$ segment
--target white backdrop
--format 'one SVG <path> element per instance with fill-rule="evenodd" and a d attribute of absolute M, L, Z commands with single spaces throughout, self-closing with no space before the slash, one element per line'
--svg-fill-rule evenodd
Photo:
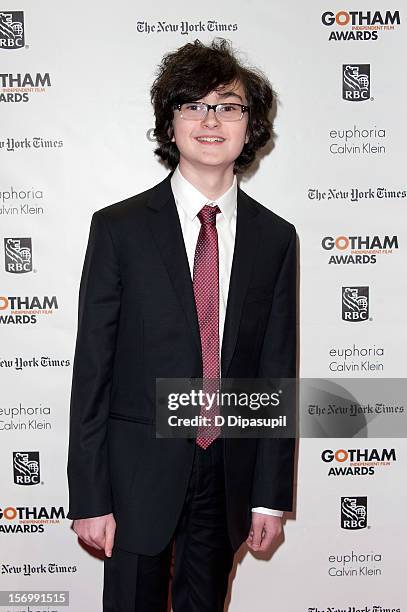
<path fill-rule="evenodd" d="M 361 0 L 349 6 L 293 1 L 252 2 L 158 3 L 142 6 L 131 1 L 53 3 L 48 0 L 12 2 L 0 10 L 0 432 L 1 474 L 0 523 L 1 553 L 0 592 L 40 591 L 69 593 L 69 604 L 7 605 L 6 595 L 0 593 L 0 610 L 47 612 L 70 609 L 77 612 L 101 609 L 102 563 L 82 549 L 63 514 L 67 512 L 66 464 L 70 383 L 76 328 L 78 286 L 92 211 L 148 188 L 168 174 L 153 156 L 153 120 L 148 91 L 162 55 L 197 37 L 208 43 L 214 36 L 226 36 L 249 62 L 265 70 L 278 94 L 275 147 L 250 178 L 240 184 L 252 196 L 296 225 L 301 249 L 301 376 L 306 377 L 404 377 L 405 367 L 407 274 L 406 239 L 405 120 L 406 78 L 402 60 L 407 52 L 404 6 Z M 241 553 L 233 582 L 230 612 L 253 610 L 377 612 L 407 610 L 407 596 L 403 582 L 407 556 L 404 511 L 406 504 L 405 472 L 407 467 L 405 439 L 304 439 L 300 442 L 296 513 L 285 524 L 285 540 L 269 561 Z M 392 457 L 368 474 L 328 475 L 331 466 L 351 466 L 350 461 L 325 463 L 320 454 L 326 449 L 376 449 Z M 341 496 L 367 497 L 368 518 L 364 529 L 341 529 Z M 374 257 L 365 251 L 359 264 L 349 249 L 323 249 L 324 237 L 378 237 L 374 243 L 353 246 L 383 250 Z M 342 320 L 342 289 L 356 286 L 355 298 L 369 294 L 369 316 L 359 321 Z M 343 99 L 344 70 L 347 90 L 355 100 Z M 361 299 L 355 312 L 366 313 L 366 299 Z M 367 367 L 360 349 L 371 349 Z M 186 23 L 197 31 L 185 33 Z"/>

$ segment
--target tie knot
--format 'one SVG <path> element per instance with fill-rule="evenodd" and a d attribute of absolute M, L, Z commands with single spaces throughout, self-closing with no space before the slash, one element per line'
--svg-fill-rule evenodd
<path fill-rule="evenodd" d="M 216 217 L 217 213 L 221 212 L 217 205 L 213 206 L 206 204 L 200 211 L 197 215 L 202 225 L 216 225 Z"/>

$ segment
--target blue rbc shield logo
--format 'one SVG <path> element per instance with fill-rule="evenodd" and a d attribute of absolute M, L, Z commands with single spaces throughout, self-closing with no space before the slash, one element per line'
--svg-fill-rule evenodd
<path fill-rule="evenodd" d="M 25 46 L 24 25 L 24 15 L 23 11 L 0 11 L 0 49 L 7 50 L 13 50 L 22 48 Z"/>
<path fill-rule="evenodd" d="M 349 322 L 359 322 L 369 320 L 369 286 L 360 286 L 358 287 L 342 287 L 342 320 Z"/>
<path fill-rule="evenodd" d="M 367 496 L 362 497 L 358 496 L 356 497 L 341 497 L 341 526 L 343 529 L 354 530 L 359 530 L 367 527 Z"/>
<path fill-rule="evenodd" d="M 14 273 L 18 274 L 30 272 L 32 271 L 32 242 L 31 238 L 4 238 L 5 258 L 5 268 L 6 272 Z"/>
<path fill-rule="evenodd" d="M 342 75 L 343 79 L 342 86 L 342 96 L 344 100 L 355 102 L 365 101 L 370 99 L 370 64 L 346 64 L 342 66 Z"/>

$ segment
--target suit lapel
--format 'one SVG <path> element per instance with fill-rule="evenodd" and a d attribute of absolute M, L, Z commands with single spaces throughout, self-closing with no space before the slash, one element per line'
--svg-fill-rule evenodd
<path fill-rule="evenodd" d="M 192 281 L 179 218 L 170 182 L 171 174 L 153 189 L 147 206 L 154 212 L 150 216 L 150 228 L 159 250 L 164 264 L 166 268 L 175 292 L 183 309 L 200 355 L 201 349 L 199 326 L 195 304 Z"/>
<path fill-rule="evenodd" d="M 201 354 L 199 326 L 196 310 L 192 281 L 179 218 L 170 183 L 171 173 L 151 191 L 151 195 L 147 205 L 151 211 L 150 220 L 150 228 L 179 301 L 182 307 L 199 353 Z M 237 204 L 237 219 L 235 243 L 229 288 L 221 355 L 221 375 L 226 376 L 236 343 L 243 303 L 249 282 L 255 254 L 259 241 L 260 224 L 257 222 L 258 210 L 248 196 L 238 187 Z"/>
<path fill-rule="evenodd" d="M 250 279 L 255 255 L 259 243 L 260 233 L 260 224 L 258 220 L 258 210 L 249 197 L 239 188 L 237 198 L 237 220 L 235 242 L 228 296 L 221 354 L 221 376 L 226 377 L 236 344 L 243 303 Z"/>

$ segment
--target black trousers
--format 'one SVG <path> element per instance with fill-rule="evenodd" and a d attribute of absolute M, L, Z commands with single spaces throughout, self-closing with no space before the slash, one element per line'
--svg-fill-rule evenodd
<path fill-rule="evenodd" d="M 227 591 L 228 578 L 233 562 L 234 555 L 227 532 L 223 455 L 223 439 L 218 438 L 205 451 L 195 444 L 194 461 L 185 501 L 176 529 L 167 547 L 159 555 L 153 556 L 135 554 L 113 547 L 112 558 L 106 558 L 104 564 L 103 612 L 167 612 L 167 606 L 172 550 L 175 544 L 175 555 L 171 594 L 173 612 L 222 612 Z"/>

